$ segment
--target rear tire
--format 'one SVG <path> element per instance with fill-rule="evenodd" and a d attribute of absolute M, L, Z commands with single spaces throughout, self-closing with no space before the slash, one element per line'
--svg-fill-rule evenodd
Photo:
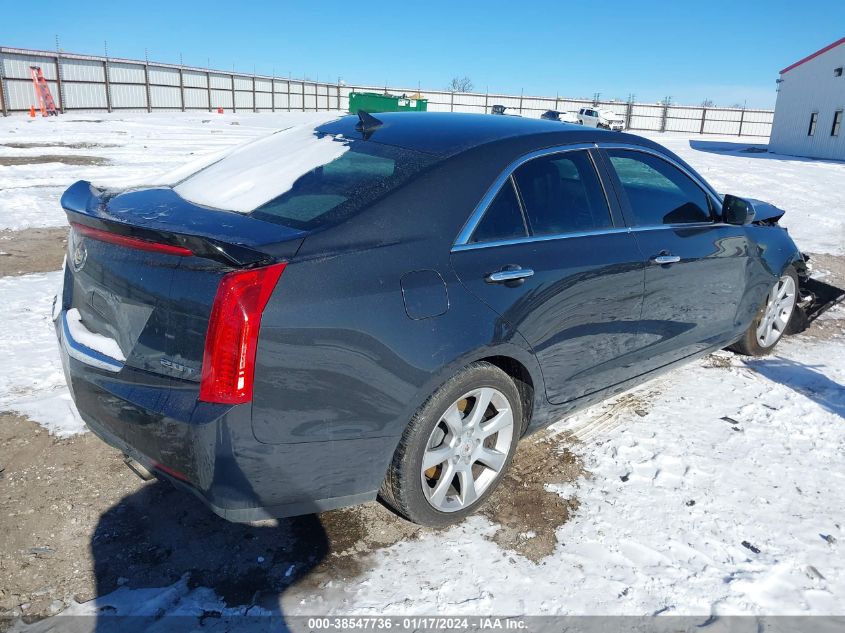
<path fill-rule="evenodd" d="M 415 523 L 432 527 L 441 527 L 458 522 L 479 509 L 497 486 L 512 460 L 523 425 L 524 415 L 519 391 L 510 377 L 497 367 L 487 362 L 476 362 L 462 369 L 434 393 L 415 413 L 401 439 L 380 492 L 381 500 L 403 517 Z"/>
<path fill-rule="evenodd" d="M 757 315 L 740 340 L 728 348 L 738 354 L 752 356 L 765 356 L 772 352 L 784 334 L 791 331 L 793 321 L 797 318 L 798 312 L 796 308 L 798 297 L 798 277 L 794 268 L 790 266 L 784 272 L 768 293 Z"/>

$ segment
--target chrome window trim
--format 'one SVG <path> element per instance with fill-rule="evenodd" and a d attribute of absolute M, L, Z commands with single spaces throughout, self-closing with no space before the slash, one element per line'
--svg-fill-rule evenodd
<path fill-rule="evenodd" d="M 623 233 L 630 234 L 662 230 L 673 230 L 720 227 L 731 226 L 722 222 L 700 222 L 696 223 L 686 223 L 640 226 L 641 227 L 615 227 L 588 231 L 525 237 L 485 242 L 457 244 L 450 250 L 454 252 L 520 244 L 596 236 Z"/>
<path fill-rule="evenodd" d="M 457 252 L 461 251 L 529 243 L 550 241 L 571 238 L 587 237 L 607 234 L 626 233 L 630 232 L 629 227 L 614 227 L 587 231 L 566 233 L 564 234 L 550 234 L 507 239 L 487 242 L 483 242 L 459 244 L 453 245 L 452 252 Z"/>
<path fill-rule="evenodd" d="M 551 147 L 533 151 L 516 159 L 509 164 L 492 183 L 467 220 L 458 235 L 454 243 L 454 247 L 468 245 L 472 234 L 489 206 L 505 182 L 517 168 L 529 161 L 544 156 L 572 151 L 595 149 L 596 143 L 581 143 L 575 144 Z M 530 235 L 525 237 L 517 239 L 530 239 Z"/>
<path fill-rule="evenodd" d="M 714 190 L 704 181 L 668 155 L 652 148 L 632 144 L 609 142 L 597 143 L 593 142 L 549 147 L 531 152 L 520 157 L 511 162 L 494 181 L 464 224 L 453 245 L 452 252 L 536 242 L 607 234 L 687 228 L 698 228 L 720 226 L 726 225 L 718 219 L 710 222 L 704 222 L 624 227 L 614 227 L 581 232 L 532 236 L 485 242 L 471 243 L 469 240 L 483 217 L 487 209 L 501 188 L 519 167 L 533 159 L 553 154 L 594 149 L 618 149 L 636 151 L 652 155 L 667 162 L 682 172 L 701 188 L 711 198 L 718 209 L 723 202 Z M 597 175 L 603 190 L 605 186 L 597 170 Z M 604 191 L 607 205 L 610 207 L 607 191 Z"/>

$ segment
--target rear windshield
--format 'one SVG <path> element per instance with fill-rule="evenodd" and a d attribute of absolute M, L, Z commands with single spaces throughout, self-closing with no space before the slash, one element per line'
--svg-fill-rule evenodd
<path fill-rule="evenodd" d="M 435 161 L 432 156 L 411 150 L 360 140 L 334 139 L 345 144 L 347 150 L 326 164 L 312 169 L 297 178 L 288 190 L 255 209 L 250 215 L 259 219 L 278 223 L 301 230 L 309 230 L 340 222 L 394 190 Z"/>

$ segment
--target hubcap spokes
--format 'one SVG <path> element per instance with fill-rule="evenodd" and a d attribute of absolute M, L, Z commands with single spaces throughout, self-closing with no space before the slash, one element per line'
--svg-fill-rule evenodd
<path fill-rule="evenodd" d="M 784 333 L 791 317 L 796 301 L 796 288 L 793 278 L 789 275 L 785 275 L 778 280 L 770 291 L 767 297 L 765 310 L 756 330 L 758 342 L 763 347 L 769 347 L 778 341 Z"/>
<path fill-rule="evenodd" d="M 431 433 L 423 458 L 421 470 L 421 481 L 426 498 L 438 511 L 453 512 L 469 506 L 481 496 L 498 476 L 505 464 L 511 445 L 513 433 L 513 414 L 508 401 L 502 393 L 493 388 L 483 387 L 467 393 L 448 407 Z"/>

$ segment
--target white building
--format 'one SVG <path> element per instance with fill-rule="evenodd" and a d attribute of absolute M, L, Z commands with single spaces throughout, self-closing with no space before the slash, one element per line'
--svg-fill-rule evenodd
<path fill-rule="evenodd" d="M 820 158 L 845 160 L 845 124 L 843 120 L 845 105 L 845 37 L 779 71 L 779 87 L 769 146 L 769 151 L 782 154 Z"/>

